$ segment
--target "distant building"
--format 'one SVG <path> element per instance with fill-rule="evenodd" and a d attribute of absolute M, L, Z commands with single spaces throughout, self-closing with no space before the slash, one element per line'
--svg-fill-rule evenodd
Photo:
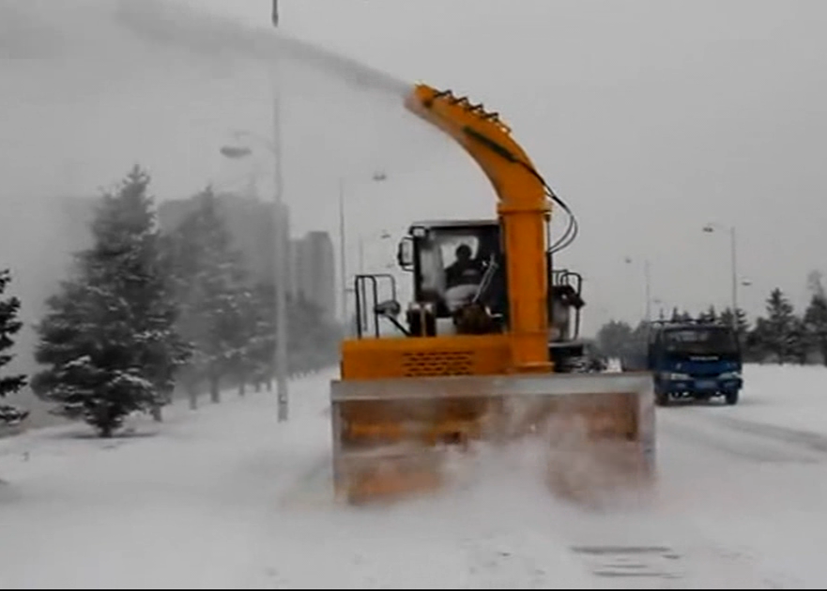
<path fill-rule="evenodd" d="M 217 193 L 217 204 L 220 213 L 226 222 L 234 247 L 241 251 L 246 267 L 257 281 L 272 282 L 274 275 L 273 204 L 231 194 Z M 159 220 L 162 232 L 167 233 L 172 231 L 191 213 L 198 207 L 197 199 L 193 198 L 161 201 L 158 205 Z M 286 205 L 282 205 L 285 227 L 289 233 L 289 211 Z"/>
<path fill-rule="evenodd" d="M 317 305 L 331 321 L 335 320 L 336 298 L 336 277 L 334 251 L 331 238 L 326 232 L 312 231 L 301 238 L 289 240 L 287 263 L 287 288 L 290 298 L 303 298 Z M 220 193 L 217 200 L 220 213 L 224 216 L 235 247 L 241 251 L 246 265 L 257 281 L 272 282 L 274 275 L 273 203 Z M 197 200 L 191 199 L 159 202 L 159 219 L 163 232 L 172 231 L 191 212 L 197 207 Z M 282 204 L 282 218 L 288 236 L 290 231 L 289 208 Z"/>
<path fill-rule="evenodd" d="M 292 241 L 291 256 L 291 270 L 294 289 L 293 293 L 318 306 L 322 311 L 328 321 L 336 321 L 336 274 L 334 249 L 331 237 L 327 232 L 317 231 L 311 231 L 301 239 Z"/>
<path fill-rule="evenodd" d="M 303 240 L 299 239 L 291 239 L 289 242 L 288 265 L 288 270 L 289 296 L 293 299 L 298 299 L 300 295 L 299 266 L 300 257 L 299 252 L 303 244 Z"/>

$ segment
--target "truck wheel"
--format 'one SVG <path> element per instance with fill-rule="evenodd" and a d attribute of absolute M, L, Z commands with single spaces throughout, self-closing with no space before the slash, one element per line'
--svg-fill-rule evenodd
<path fill-rule="evenodd" d="M 730 391 L 725 394 L 725 401 L 727 405 L 734 405 L 738 403 L 739 397 L 739 391 Z"/>
<path fill-rule="evenodd" d="M 670 401 L 670 397 L 668 393 L 664 392 L 656 392 L 656 403 L 658 406 L 665 407 L 669 405 Z"/>

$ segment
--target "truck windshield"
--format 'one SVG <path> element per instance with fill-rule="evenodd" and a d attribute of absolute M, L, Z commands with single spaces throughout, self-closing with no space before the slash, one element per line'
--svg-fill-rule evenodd
<path fill-rule="evenodd" d="M 680 353 L 701 355 L 706 354 L 718 354 L 737 353 L 738 345 L 734 332 L 730 329 L 718 327 L 692 327 L 664 331 L 663 339 L 665 350 L 670 353 Z"/>

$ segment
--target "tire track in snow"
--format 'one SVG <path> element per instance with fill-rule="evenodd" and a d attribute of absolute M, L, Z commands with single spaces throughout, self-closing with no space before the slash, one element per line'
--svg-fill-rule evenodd
<path fill-rule="evenodd" d="M 747 549 L 721 544 L 705 536 L 690 521 L 661 514 L 657 510 L 628 513 L 622 511 L 588 514 L 560 521 L 551 515 L 541 520 L 523 521 L 522 527 L 497 527 L 486 517 L 482 530 L 474 523 L 456 542 L 455 567 L 467 572 L 465 585 L 477 588 L 546 588 L 558 586 L 562 574 L 559 553 L 567 554 L 595 579 L 581 588 L 690 588 L 709 587 L 790 588 L 799 586 L 788 577 L 766 571 L 766 563 Z M 723 422 L 710 422 L 688 413 L 678 416 L 671 412 L 658 426 L 666 447 L 677 440 L 691 449 L 693 454 L 703 457 L 707 448 L 727 453 L 716 456 L 721 466 L 731 465 L 732 459 L 743 460 L 739 465 L 768 462 L 794 464 L 818 462 L 818 442 L 810 446 L 795 445 L 782 437 L 768 437 L 765 432 L 748 433 L 746 438 L 729 430 Z M 311 462 L 281 498 L 282 504 L 302 510 L 331 508 L 330 456 L 325 453 Z M 364 572 L 363 582 L 376 587 L 388 581 L 377 564 L 370 561 L 350 567 Z M 741 425 L 742 430 L 759 430 L 761 426 Z M 797 436 L 785 433 L 786 437 L 795 441 Z M 662 460 L 668 463 L 674 459 L 667 457 Z"/>
<path fill-rule="evenodd" d="M 819 488 L 797 487 L 793 495 L 783 487 L 809 483 L 827 459 L 822 438 L 816 434 L 754 423 L 708 408 L 686 409 L 669 408 L 658 411 L 659 513 L 666 522 L 672 520 L 675 533 L 686 528 L 687 540 L 695 540 L 691 563 L 686 570 L 700 586 L 735 588 L 800 588 L 810 575 L 795 568 L 812 560 L 809 555 L 803 556 L 777 541 L 778 532 L 768 538 L 765 533 L 773 530 L 774 519 L 792 519 L 793 523 L 775 532 L 797 530 L 801 507 L 816 507 L 811 500 Z M 804 529 L 801 535 L 814 541 L 822 539 L 819 533 Z"/>
<path fill-rule="evenodd" d="M 709 417 L 712 421 L 741 432 L 765 438 L 769 438 L 802 447 L 827 455 L 827 436 L 814 432 L 730 417 L 714 417 Z"/>
<path fill-rule="evenodd" d="M 701 448 L 710 449 L 756 463 L 813 464 L 827 461 L 827 438 L 815 434 L 736 419 L 728 417 L 705 416 L 699 413 L 687 413 L 681 415 L 682 411 L 660 413 L 658 417 L 659 437 L 671 437 Z"/>
<path fill-rule="evenodd" d="M 767 572 L 766 565 L 748 551 L 719 544 L 693 525 L 691 519 L 652 511 L 625 514 L 584 516 L 578 520 L 583 531 L 576 531 L 579 525 L 573 525 L 572 536 L 577 541 L 569 547 L 599 581 L 598 585 L 603 588 L 674 589 L 715 588 L 797 588 L 800 584 L 785 579 L 775 573 Z"/>
<path fill-rule="evenodd" d="M 667 580 L 684 578 L 685 574 L 674 564 L 682 558 L 681 554 L 666 546 L 600 545 L 587 545 L 585 546 L 574 546 L 570 549 L 576 554 L 583 555 L 590 564 L 592 571 L 597 577 L 630 579 L 651 578 Z"/>

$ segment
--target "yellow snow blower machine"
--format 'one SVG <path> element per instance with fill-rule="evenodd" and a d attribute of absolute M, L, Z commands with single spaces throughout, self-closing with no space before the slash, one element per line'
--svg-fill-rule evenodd
<path fill-rule="evenodd" d="M 357 275 L 354 281 L 356 324 L 354 334 L 341 343 L 340 378 L 331 382 L 334 489 L 338 497 L 357 503 L 439 488 L 445 483 L 447 453 L 472 451 L 482 444 L 500 445 L 531 437 L 549 449 L 548 482 L 558 491 L 578 494 L 568 472 L 588 461 L 598 476 L 612 474 L 634 483 L 649 482 L 654 472 L 654 392 L 649 372 L 605 373 L 584 366 L 584 343 L 578 339 L 582 280 L 576 272 L 552 268 L 553 256 L 576 236 L 576 220 L 567 206 L 551 190 L 498 115 L 449 92 L 417 84 L 404 102 L 407 108 L 457 141 L 485 172 L 498 199 L 495 219 L 412 222 L 397 251 L 398 264 L 412 275 L 413 298 L 404 311 L 397 297 L 393 274 Z M 553 202 L 569 214 L 569 228 L 553 243 L 549 237 Z"/>

